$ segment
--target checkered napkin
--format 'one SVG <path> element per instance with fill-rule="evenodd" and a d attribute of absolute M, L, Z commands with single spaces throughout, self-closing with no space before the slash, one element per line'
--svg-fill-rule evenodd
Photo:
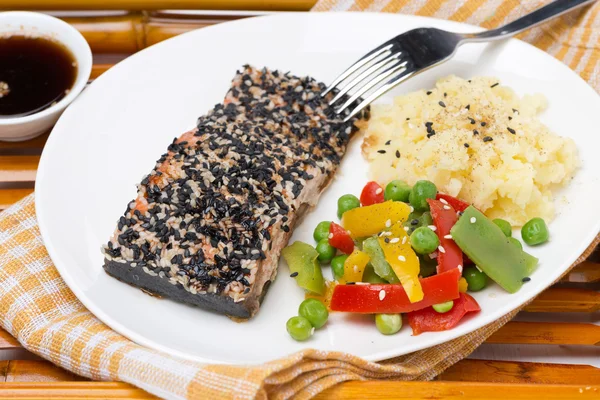
<path fill-rule="evenodd" d="M 395 379 L 400 380 L 428 380 L 468 355 L 488 337 L 516 314 L 517 310 L 470 334 L 438 346 L 379 363 L 368 362 L 352 355 L 342 353 L 307 350 L 262 365 L 248 366 L 211 365 L 183 360 L 137 345 L 109 328 L 92 315 L 77 299 L 62 280 L 44 247 L 35 217 L 34 199 L 31 195 L 0 214 L 0 324 L 28 350 L 68 370 L 91 379 L 128 382 L 158 396 L 172 399 L 291 398 L 307 399 L 340 382 L 351 380 Z M 472 0 L 359 0 L 355 2 L 346 0 L 322 0 L 315 5 L 315 10 L 378 10 L 438 16 L 493 27 L 517 16 L 540 4 L 534 1 Z M 595 89 L 600 90 L 599 34 L 600 30 L 600 3 L 576 15 L 572 15 L 522 35 L 525 39 L 558 57 L 582 75 Z M 591 253 L 600 240 L 600 235 L 576 262 L 580 263 Z"/>

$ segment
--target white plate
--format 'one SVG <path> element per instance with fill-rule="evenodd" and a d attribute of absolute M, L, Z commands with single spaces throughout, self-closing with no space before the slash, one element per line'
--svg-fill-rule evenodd
<path fill-rule="evenodd" d="M 425 25 L 466 32 L 477 28 L 456 23 L 408 16 L 360 13 L 316 14 L 289 14 L 241 20 L 187 33 L 142 51 L 109 70 L 91 85 L 61 118 L 48 140 L 40 164 L 36 187 L 37 216 L 47 249 L 65 281 L 87 308 L 115 330 L 141 344 L 187 358 L 213 362 L 252 363 L 270 360 L 308 347 L 348 352 L 373 360 L 389 358 L 445 342 L 490 323 L 529 300 L 563 273 L 598 233 L 600 225 L 599 184 L 600 159 L 597 155 L 600 99 L 588 85 L 564 65 L 539 50 L 515 40 L 491 46 L 465 44 L 452 61 L 403 84 L 392 95 L 432 86 L 437 78 L 453 73 L 464 77 L 493 74 L 521 93 L 541 92 L 548 97 L 550 106 L 542 119 L 558 134 L 575 138 L 584 164 L 572 183 L 556 199 L 560 214 L 550 226 L 552 242 L 529 251 L 540 258 L 540 267 L 517 294 L 509 295 L 494 285 L 475 295 L 483 311 L 465 320 L 453 330 L 412 337 L 408 326 L 395 336 L 380 335 L 369 317 L 332 315 L 327 326 L 305 343 L 294 342 L 285 331 L 286 320 L 296 314 L 303 295 L 282 263 L 279 277 L 273 284 L 257 316 L 248 323 L 236 323 L 225 317 L 171 301 L 153 298 L 104 274 L 100 246 L 108 239 L 127 203 L 135 196 L 135 184 L 149 171 L 172 139 L 195 125 L 196 118 L 221 101 L 237 68 L 245 63 L 311 75 L 327 83 L 361 54 L 402 31 Z M 335 200 L 343 193 L 358 193 L 366 180 L 366 164 L 359 154 L 360 139 L 354 140 L 333 185 L 324 194 L 317 208 L 297 227 L 292 239 L 312 242 L 312 229 L 318 221 L 335 217 Z"/>

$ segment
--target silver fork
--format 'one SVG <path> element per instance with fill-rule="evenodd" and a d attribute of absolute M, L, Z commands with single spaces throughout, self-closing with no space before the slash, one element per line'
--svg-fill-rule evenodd
<path fill-rule="evenodd" d="M 373 101 L 400 83 L 432 67 L 440 64 L 451 58 L 459 46 L 465 43 L 498 40 L 511 37 L 527 29 L 582 6 L 592 3 L 597 0 L 557 0 L 501 27 L 477 33 L 467 34 L 454 33 L 434 28 L 419 28 L 405 32 L 389 40 L 366 54 L 336 78 L 322 94 L 324 96 L 335 88 L 340 89 L 328 103 L 335 106 L 344 101 L 335 111 L 341 114 L 358 101 L 345 117 L 346 122 Z"/>

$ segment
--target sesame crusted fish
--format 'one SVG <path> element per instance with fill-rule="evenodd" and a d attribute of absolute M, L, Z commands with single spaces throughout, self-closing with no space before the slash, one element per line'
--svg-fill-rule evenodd
<path fill-rule="evenodd" d="M 249 318 L 256 313 L 271 281 L 275 278 L 280 251 L 286 245 L 297 218 L 309 206 L 313 206 L 337 169 L 350 138 L 367 118 L 368 111 L 345 123 L 320 95 L 326 86 L 309 77 L 301 78 L 275 71 L 244 66 L 235 76 L 223 103 L 217 105 L 197 122 L 197 127 L 174 140 L 149 174 L 139 183 L 137 198 L 130 202 L 113 235 L 103 249 L 106 272 L 120 280 L 154 294 L 240 318 Z"/>

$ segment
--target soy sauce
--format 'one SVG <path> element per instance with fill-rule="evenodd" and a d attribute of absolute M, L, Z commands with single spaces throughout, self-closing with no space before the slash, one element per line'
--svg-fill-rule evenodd
<path fill-rule="evenodd" d="M 74 57 L 70 51 L 60 43 L 44 37 L 30 37 L 18 35 L 0 37 L 0 117 L 17 117 L 29 115 L 46 109 L 62 99 L 72 87 L 77 75 L 77 66 Z"/>

